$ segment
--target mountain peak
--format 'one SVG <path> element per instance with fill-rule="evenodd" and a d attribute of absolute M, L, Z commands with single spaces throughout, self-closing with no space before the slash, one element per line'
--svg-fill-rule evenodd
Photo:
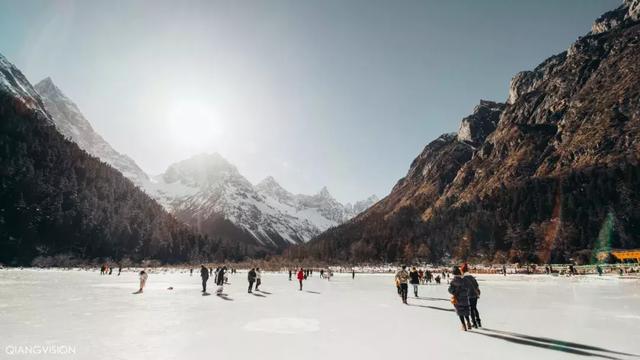
<path fill-rule="evenodd" d="M 37 87 L 39 85 L 43 87 L 45 86 L 50 87 L 56 87 L 51 77 L 49 76 L 46 77 L 36 84 Z"/>
<path fill-rule="evenodd" d="M 268 176 L 258 183 L 255 187 L 258 191 L 274 196 L 281 196 L 285 195 L 288 196 L 292 195 L 286 190 L 277 182 L 273 176 Z"/>
<path fill-rule="evenodd" d="M 46 77 L 34 86 L 35 90 L 43 97 L 52 98 L 60 98 L 67 99 L 66 95 L 60 90 L 53 81 L 51 77 Z"/>
<path fill-rule="evenodd" d="M 132 159 L 125 155 L 118 152 L 94 130 L 90 123 L 84 116 L 76 104 L 70 99 L 56 86 L 51 77 L 47 77 L 36 84 L 34 88 L 37 92 L 45 108 L 49 114 L 58 131 L 64 136 L 77 144 L 80 148 L 97 157 L 115 168 L 138 185 L 140 185 L 149 179 L 147 175 Z"/>
<path fill-rule="evenodd" d="M 0 53 L 0 81 L 0 91 L 5 92 L 11 95 L 21 102 L 25 107 L 35 110 L 41 114 L 46 116 L 45 112 L 37 92 L 30 83 L 21 71 L 17 68 Z"/>
<path fill-rule="evenodd" d="M 277 182 L 273 176 L 268 176 L 263 179 L 263 180 L 259 182 L 256 186 L 261 187 L 272 187 L 276 186 L 280 187 L 279 183 Z"/>
<path fill-rule="evenodd" d="M 591 34 L 597 34 L 605 32 L 619 26 L 624 22 L 628 20 L 635 21 L 640 19 L 640 0 L 624 0 L 622 5 L 616 9 L 605 13 L 597 19 L 595 21 L 592 26 Z"/>
<path fill-rule="evenodd" d="M 331 195 L 326 186 L 323 186 L 319 192 L 318 195 L 321 197 L 329 199 L 332 199 L 332 195 Z"/>
<path fill-rule="evenodd" d="M 221 179 L 233 177 L 242 177 L 235 166 L 229 162 L 218 153 L 202 153 L 170 165 L 166 172 L 162 176 L 167 183 L 172 183 L 179 180 L 186 184 L 203 186 L 218 183 Z"/>

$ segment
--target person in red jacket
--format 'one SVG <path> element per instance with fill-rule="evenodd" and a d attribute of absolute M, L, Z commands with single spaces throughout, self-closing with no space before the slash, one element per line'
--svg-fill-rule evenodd
<path fill-rule="evenodd" d="M 300 286 L 299 290 L 302 291 L 303 282 L 304 276 L 304 272 L 303 268 L 300 268 L 297 274 L 297 279 L 299 280 L 299 284 Z"/>

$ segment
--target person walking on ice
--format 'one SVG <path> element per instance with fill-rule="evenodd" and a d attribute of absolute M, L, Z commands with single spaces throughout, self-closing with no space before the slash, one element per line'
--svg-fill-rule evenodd
<path fill-rule="evenodd" d="M 206 293 L 206 288 L 207 282 L 209 278 L 209 272 L 207 268 L 203 265 L 201 265 L 201 269 L 202 287 L 202 293 Z"/>
<path fill-rule="evenodd" d="M 463 278 L 469 290 L 469 294 L 470 314 L 472 322 L 473 327 L 477 328 L 481 327 L 481 322 L 477 308 L 477 303 L 481 293 L 477 280 L 467 271 L 463 271 Z"/>
<path fill-rule="evenodd" d="M 399 286 L 400 293 L 402 300 L 403 304 L 407 304 L 408 286 L 407 282 L 409 279 L 409 274 L 406 270 L 406 266 L 404 264 L 396 274 L 395 277 L 396 282 Z"/>
<path fill-rule="evenodd" d="M 297 274 L 297 278 L 299 282 L 299 290 L 302 291 L 303 285 L 304 275 L 304 271 L 301 267 Z"/>
<path fill-rule="evenodd" d="M 418 295 L 418 289 L 420 282 L 419 272 L 417 271 L 416 267 L 412 267 L 412 269 L 410 273 L 409 272 L 410 279 L 410 283 L 411 283 L 413 287 L 414 295 L 417 299 Z"/>
<path fill-rule="evenodd" d="M 255 290 L 258 291 L 259 291 L 259 287 L 261 284 L 261 273 L 262 273 L 260 269 L 258 268 L 257 267 L 255 272 L 256 274 L 256 281 Z"/>
<path fill-rule="evenodd" d="M 248 273 L 248 283 L 249 281 L 248 293 L 252 293 L 254 281 L 255 283 L 257 276 L 257 274 L 254 268 L 252 268 Z M 258 289 L 256 285 L 256 287 L 256 292 Z"/>
<path fill-rule="evenodd" d="M 222 266 L 217 272 L 217 276 L 216 277 L 217 283 L 216 283 L 218 287 L 216 291 L 216 295 L 221 295 L 223 292 L 223 288 L 225 280 L 226 266 Z"/>
<path fill-rule="evenodd" d="M 462 274 L 459 268 L 455 266 L 452 272 L 454 276 L 447 291 L 452 295 L 452 303 L 459 318 L 462 325 L 462 330 L 466 331 L 472 327 L 469 317 L 470 315 L 469 294 L 470 290 L 461 275 Z"/>
<path fill-rule="evenodd" d="M 140 283 L 139 290 L 135 293 L 138 294 L 143 293 L 143 290 L 146 284 L 147 278 L 148 280 L 148 275 L 146 271 L 144 270 L 143 270 L 139 272 L 139 277 Z"/>

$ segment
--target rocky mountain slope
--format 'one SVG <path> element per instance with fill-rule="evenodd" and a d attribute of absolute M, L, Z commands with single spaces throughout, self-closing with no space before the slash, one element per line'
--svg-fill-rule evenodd
<path fill-rule="evenodd" d="M 46 78 L 35 85 L 35 89 L 42 99 L 45 108 L 51 116 L 59 132 L 67 138 L 76 143 L 82 149 L 105 162 L 118 170 L 137 185 L 142 185 L 149 179 L 146 173 L 130 158 L 123 154 L 119 153 L 94 130 L 89 122 L 80 111 L 76 104 L 67 97 L 62 92 L 53 82 L 50 78 Z"/>
<path fill-rule="evenodd" d="M 512 79 L 506 104 L 482 101 L 470 116 L 464 119 L 457 134 L 445 134 L 429 144 L 413 162 L 406 176 L 399 181 L 388 196 L 350 222 L 324 233 L 306 246 L 291 250 L 290 256 L 358 260 L 402 260 L 456 258 L 474 258 L 485 261 L 539 262 L 576 260 L 589 261 L 594 251 L 614 247 L 640 247 L 640 171 L 638 165 L 640 150 L 640 45 L 639 0 L 633 0 L 602 16 L 594 23 L 592 32 L 579 39 L 564 52 L 550 57 L 532 71 L 521 72 Z"/>
<path fill-rule="evenodd" d="M 217 154 L 196 156 L 170 166 L 165 173 L 151 178 L 129 157 L 116 151 L 95 131 L 76 105 L 49 78 L 45 78 L 34 87 L 59 132 L 84 150 L 115 168 L 159 202 L 169 211 L 198 231 L 231 243 L 237 240 L 250 255 L 261 249 L 273 249 L 308 241 L 328 228 L 341 224 L 366 209 L 378 200 L 375 196 L 353 204 L 344 205 L 334 199 L 325 188 L 315 195 L 292 194 L 285 190 L 270 176 L 255 186 L 242 176 L 234 166 Z"/>
<path fill-rule="evenodd" d="M 35 258 L 63 257 L 68 261 L 70 257 L 89 259 L 111 258 L 116 260 L 126 257 L 136 260 L 152 258 L 169 262 L 205 258 L 226 257 L 218 243 L 196 234 L 180 223 L 118 171 L 89 155 L 59 133 L 36 91 L 19 70 L 0 54 L 0 262 L 8 264 L 27 265 Z"/>

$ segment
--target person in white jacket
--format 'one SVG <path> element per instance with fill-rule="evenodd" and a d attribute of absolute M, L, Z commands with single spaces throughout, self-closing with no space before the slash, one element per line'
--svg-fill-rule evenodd
<path fill-rule="evenodd" d="M 143 293 L 143 290 L 146 284 L 147 278 L 148 280 L 148 275 L 146 271 L 145 270 L 141 270 L 139 274 L 140 285 L 139 289 L 137 293 Z"/>

